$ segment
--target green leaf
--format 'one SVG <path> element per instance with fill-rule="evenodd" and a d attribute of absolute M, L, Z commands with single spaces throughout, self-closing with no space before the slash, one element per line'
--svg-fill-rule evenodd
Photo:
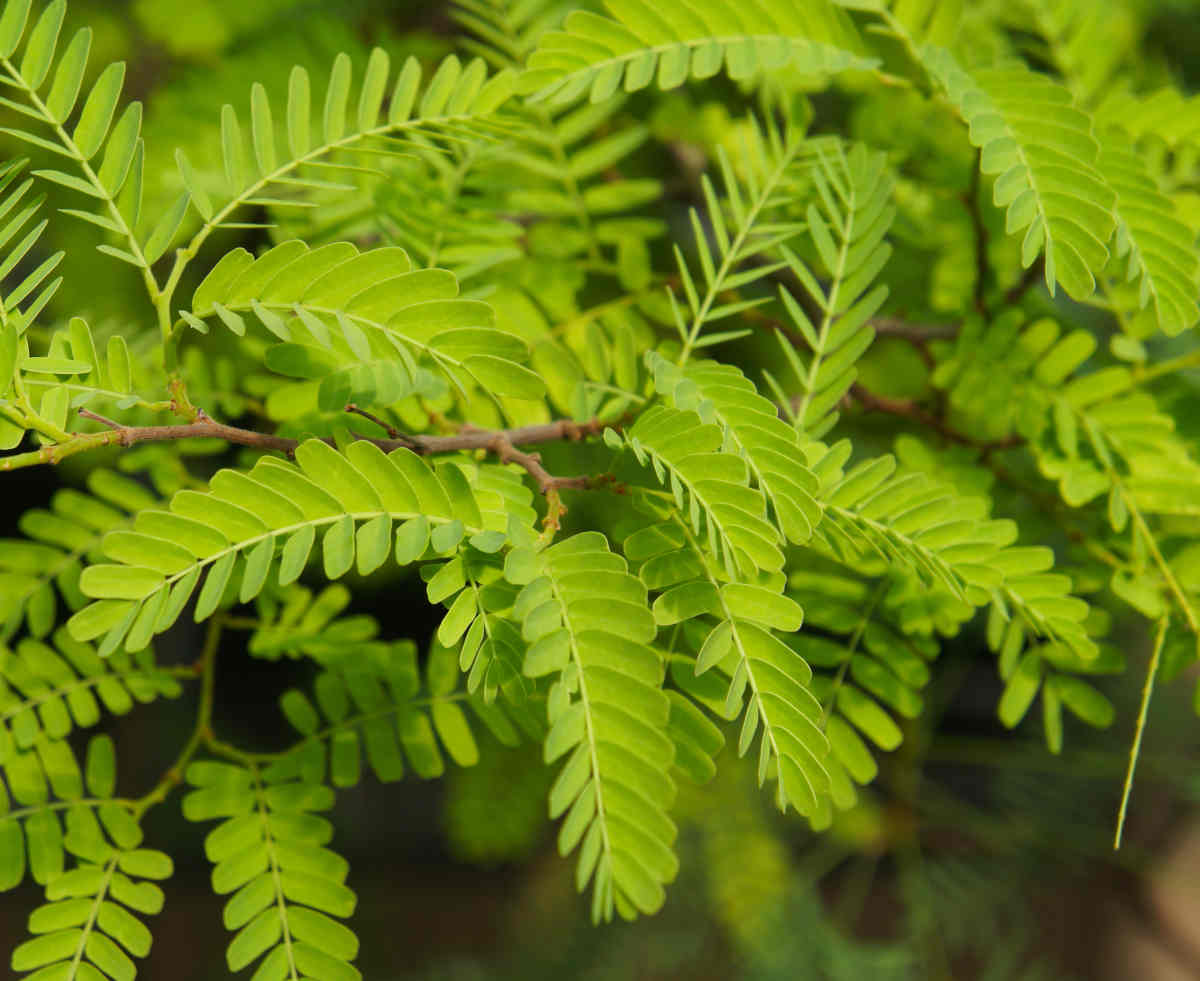
<path fill-rule="evenodd" d="M 10 58 L 17 47 L 23 34 L 32 0 L 8 0 L 0 17 L 0 57 Z"/>
<path fill-rule="evenodd" d="M 54 0 L 44 10 L 28 36 L 19 71 L 31 90 L 39 89 L 47 76 L 53 59 L 66 8 L 66 0 Z"/>
<path fill-rule="evenodd" d="M 124 80 L 125 62 L 116 62 L 107 66 L 97 79 L 87 97 L 72 135 L 73 140 L 81 155 L 86 160 L 94 156 L 102 146 L 118 101 Z"/>
<path fill-rule="evenodd" d="M 164 213 L 151 231 L 143 247 L 143 251 L 147 263 L 153 263 L 164 254 L 181 226 L 191 199 L 188 191 L 184 191 Z"/>
<path fill-rule="evenodd" d="M 336 579 L 348 572 L 353 565 L 355 556 L 355 547 L 354 522 L 350 515 L 344 515 L 328 528 L 324 536 L 322 545 L 325 576 L 330 579 Z"/>
<path fill-rule="evenodd" d="M 59 62 L 51 89 L 45 101 L 47 113 L 58 123 L 63 123 L 70 116 L 78 97 L 90 49 L 92 33 L 90 28 L 82 28 L 75 34 Z"/>
<path fill-rule="evenodd" d="M 185 188 L 190 196 L 191 201 L 196 207 L 202 218 L 207 221 L 213 217 L 213 208 L 209 197 L 202 187 L 185 153 L 181 148 L 177 148 L 175 154 L 176 162 Z"/>
<path fill-rule="evenodd" d="M 310 127 L 311 117 L 309 76 L 303 66 L 295 65 L 289 78 L 287 115 L 287 128 L 289 149 L 293 157 L 298 158 L 304 156 L 308 151 L 310 144 Z"/>
<path fill-rule="evenodd" d="M 115 792 L 116 770 L 115 748 L 111 737 L 103 735 L 94 736 L 89 742 L 85 770 L 86 787 L 90 795 L 97 798 L 111 798 Z"/>
<path fill-rule="evenodd" d="M 260 173 L 267 175 L 276 169 L 276 157 L 274 137 L 274 129 L 269 101 L 264 87 L 259 83 L 254 83 L 251 92 L 251 121 L 253 146 Z"/>
<path fill-rule="evenodd" d="M 352 66 L 349 56 L 344 53 L 339 53 L 332 67 L 324 104 L 323 125 L 324 139 L 327 144 L 334 143 L 341 139 L 345 130 L 347 101 L 349 94 Z"/>
<path fill-rule="evenodd" d="M 357 114 L 357 129 L 364 132 L 374 127 L 380 111 L 390 69 L 390 61 L 386 52 L 381 48 L 376 47 L 371 51 L 363 79 Z"/>

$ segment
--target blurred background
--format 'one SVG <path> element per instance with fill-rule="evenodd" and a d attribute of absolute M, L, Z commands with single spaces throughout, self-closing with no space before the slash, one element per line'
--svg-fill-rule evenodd
<path fill-rule="evenodd" d="M 370 779 L 338 797 L 334 847 L 349 859 L 360 906 L 352 923 L 364 943 L 358 965 L 369 981 L 534 981 L 545 978 L 771 981 L 787 979 L 973 979 L 1009 981 L 1200 978 L 1200 748 L 1186 685 L 1162 686 L 1156 694 L 1122 850 L 1112 852 L 1112 833 L 1147 651 L 1128 646 L 1129 674 L 1100 681 L 1117 708 L 1117 722 L 1106 734 L 1078 731 L 1058 758 L 1046 752 L 1036 720 L 1011 734 L 994 718 L 1001 687 L 980 629 L 967 628 L 944 644 L 922 717 L 908 725 L 902 749 L 881 759 L 881 777 L 856 807 L 818 838 L 755 790 L 753 770 L 727 749 L 716 779 L 704 788 L 682 787 L 679 808 L 681 873 L 660 916 L 594 929 L 573 882 L 573 863 L 558 858 L 544 802 L 550 778 L 536 747 L 508 750 L 480 735 L 484 765 L 426 784 L 412 777 L 385 787 Z M 165 205 L 179 190 L 172 151 L 182 145 L 199 171 L 218 164 L 220 104 L 245 106 L 254 80 L 282 105 L 290 66 L 300 62 L 320 79 L 337 52 L 348 51 L 359 66 L 374 44 L 432 61 L 455 50 L 456 25 L 441 3 L 406 0 L 72 0 L 64 33 L 87 23 L 95 30 L 92 64 L 128 61 L 126 95 L 146 104 L 148 208 Z M 225 934 L 202 848 L 204 829 L 186 824 L 174 803 L 153 809 L 144 823 L 149 843 L 175 855 L 177 868 L 142 977 L 183 980 L 225 977 Z M 300 661 L 267 662 L 249 657 L 230 633 L 219 656 L 216 731 L 239 745 L 274 751 L 292 738 L 275 706 L 280 692 L 311 681 L 316 669 Z M 95 254 L 89 226 L 59 222 L 46 248 L 66 247 L 75 261 L 54 307 L 120 323 L 143 316 L 140 282 Z M 194 703 L 191 694 L 150 705 L 112 724 L 122 768 L 120 793 L 143 794 L 173 759 L 192 726 Z M 1185 85 L 1200 72 L 1200 11 L 1191 3 L 1130 4 L 1143 47 L 1177 68 Z M 428 640 L 436 624 L 416 582 L 375 578 L 354 588 L 356 612 L 377 616 L 384 636 Z M 66 467 L 5 476 L 0 534 L 16 535 L 16 517 L 77 477 Z M 40 892 L 31 886 L 0 897 L 0 949 L 17 945 Z M 158 645 L 162 664 L 194 660 L 200 639 L 188 624 Z M 211 382 L 210 404 L 222 405 L 221 378 Z M 237 395 L 229 392 L 223 415 L 237 417 Z M 28 155 L 28 148 L 3 144 L 0 156 Z M 217 464 L 198 459 L 197 474 Z"/>

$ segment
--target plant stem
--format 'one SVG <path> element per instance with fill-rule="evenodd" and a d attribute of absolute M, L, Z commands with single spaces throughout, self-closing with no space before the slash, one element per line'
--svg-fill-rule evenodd
<path fill-rule="evenodd" d="M 197 668 L 201 681 L 201 691 L 196 720 L 192 733 L 174 762 L 152 790 L 133 804 L 133 816 L 138 820 L 149 809 L 165 800 L 169 794 L 183 779 L 184 772 L 188 764 L 207 739 L 212 739 L 211 723 L 215 686 L 215 660 L 224 624 L 219 616 L 209 620 L 202 653 L 197 663 Z"/>
<path fill-rule="evenodd" d="M 1147 670 L 1133 741 L 1131 746 L 1128 766 L 1119 807 L 1113 843 L 1113 851 L 1120 850 L 1128 804 L 1130 798 L 1148 712 L 1166 633 L 1169 623 L 1169 617 L 1164 617 L 1160 620 L 1153 650 Z"/>

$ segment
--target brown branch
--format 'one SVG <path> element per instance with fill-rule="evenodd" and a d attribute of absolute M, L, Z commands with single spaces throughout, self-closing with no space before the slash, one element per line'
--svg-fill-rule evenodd
<path fill-rule="evenodd" d="M 607 427 L 620 428 L 622 420 L 606 422 L 594 419 L 581 423 L 565 420 L 496 431 L 465 427 L 457 434 L 446 436 L 419 435 L 378 438 L 355 435 L 360 439 L 367 439 L 385 451 L 408 448 L 421 455 L 433 455 L 458 451 L 491 450 L 494 439 L 501 437 L 514 447 L 566 440 L 575 441 L 598 435 Z M 292 455 L 301 440 L 231 426 L 217 422 L 199 409 L 195 423 L 166 426 L 128 426 L 82 408 L 79 415 L 105 425 L 116 435 L 106 442 L 126 447 L 145 442 L 155 442 L 197 438 L 217 438 L 235 444 L 263 450 L 273 450 Z"/>
<path fill-rule="evenodd" d="M 485 451 L 502 462 L 521 466 L 533 479 L 549 503 L 544 523 L 548 534 L 556 530 L 566 509 L 559 492 L 568 489 L 588 489 L 613 481 L 610 475 L 585 475 L 562 477 L 550 474 L 541 463 L 540 454 L 523 452 L 518 447 L 566 440 L 575 441 L 598 435 L 607 427 L 620 428 L 625 419 L 606 422 L 596 419 L 581 423 L 565 420 L 497 431 L 463 426 L 457 434 L 442 436 L 401 434 L 381 419 L 351 404 L 345 410 L 367 418 L 390 433 L 386 440 L 354 434 L 359 439 L 367 439 L 386 452 L 399 448 L 406 448 L 424 456 L 454 452 Z M 82 408 L 79 415 L 107 426 L 108 434 L 84 434 L 74 439 L 91 441 L 95 445 L 117 445 L 128 447 L 138 443 L 200 438 L 216 438 L 234 444 L 265 450 L 280 451 L 292 457 L 300 440 L 240 428 L 219 423 L 199 409 L 193 423 L 168 426 L 129 426 Z M 95 439 L 97 435 L 109 437 L 102 442 Z M 57 462 L 47 459 L 31 462 Z"/>
<path fill-rule="evenodd" d="M 291 456 L 300 441 L 292 439 L 229 426 L 215 421 L 201 410 L 196 410 L 196 422 L 176 425 L 130 427 L 85 409 L 79 409 L 79 416 L 101 423 L 115 433 L 115 439 L 108 441 L 124 447 L 129 447 L 138 443 L 170 441 L 195 438 L 218 438 L 234 444 L 260 449 L 281 451 Z"/>
<path fill-rule="evenodd" d="M 869 391 L 858 384 L 854 384 L 849 393 L 867 411 L 879 411 L 932 428 L 949 441 L 976 449 L 986 453 L 996 450 L 1010 448 L 1024 444 L 1023 440 L 1015 435 L 992 441 L 980 441 L 954 429 L 938 416 L 924 409 L 914 401 L 907 399 L 897 399 L 878 395 Z"/>
<path fill-rule="evenodd" d="M 920 344 L 935 340 L 951 340 L 957 337 L 961 326 L 957 324 L 931 324 L 915 323 L 892 317 L 877 317 L 869 321 L 878 336 L 895 336 Z"/>
<path fill-rule="evenodd" d="M 391 439 L 408 439 L 403 434 L 381 418 L 374 414 L 361 408 L 354 403 L 350 403 L 345 406 L 345 412 L 359 415 L 364 418 L 374 423 L 386 432 Z"/>

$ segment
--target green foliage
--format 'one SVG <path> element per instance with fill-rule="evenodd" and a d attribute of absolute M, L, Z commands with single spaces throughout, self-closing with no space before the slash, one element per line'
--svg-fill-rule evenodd
<path fill-rule="evenodd" d="M 324 846 L 332 838 L 333 828 L 319 813 L 332 807 L 333 793 L 329 787 L 297 777 L 288 766 L 263 767 L 199 760 L 188 767 L 187 780 L 194 788 L 183 797 L 184 816 L 193 821 L 222 820 L 205 838 L 205 854 L 213 864 L 212 885 L 217 895 L 230 895 L 222 911 L 225 927 L 236 932 L 226 952 L 229 969 L 236 972 L 262 958 L 256 972 L 261 976 L 361 977 L 348 962 L 357 955 L 358 939 L 341 921 L 354 911 L 357 897 L 345 883 L 349 863 Z"/>
<path fill-rule="evenodd" d="M 161 912 L 164 894 L 154 882 L 172 876 L 173 860 L 163 852 L 140 847 L 143 835 L 137 821 L 125 810 L 111 803 L 96 808 L 79 803 L 66 812 L 66 832 L 57 844 L 74 859 L 73 867 L 45 880 L 46 903 L 31 912 L 27 928 L 34 936 L 14 949 L 10 965 L 15 972 L 35 972 L 26 977 L 133 978 L 137 969 L 131 957 L 145 958 L 153 943 L 150 932 L 140 917 Z M 88 757 L 88 790 L 95 796 L 107 796 L 115 777 L 111 744 Z"/>
<path fill-rule="evenodd" d="M 806 364 L 781 337 L 781 345 L 801 384 L 800 395 L 784 402 L 797 428 L 820 439 L 836 424 L 837 416 L 830 411 L 843 398 L 856 377 L 854 365 L 874 340 L 874 332 L 868 323 L 888 297 L 886 284 L 873 284 L 893 251 L 884 240 L 894 218 L 894 209 L 889 203 L 894 188 L 885 173 L 883 155 L 869 155 L 863 145 L 856 145 L 847 156 L 840 152 L 832 164 L 822 155 L 813 176 L 818 198 L 806 211 L 808 231 L 824 270 L 825 289 L 801 259 L 787 252 L 788 265 L 822 314 L 818 325 L 813 324 L 800 306 L 782 286 L 780 295 L 797 329 L 801 332 L 811 352 Z"/>
<path fill-rule="evenodd" d="M 1136 47 L 1156 4 L 1121 3 L 1111 19 L 1074 0 L 1012 5 L 834 0 L 604 0 L 462 0 L 402 38 L 329 12 L 297 35 L 292 0 L 253 10 L 207 0 L 184 31 L 153 4 L 135 4 L 141 28 L 196 72 L 129 71 L 147 102 L 122 103 L 122 48 L 85 25 L 64 42 L 65 0 L 0 5 L 1 138 L 11 151 L 0 175 L 0 472 L 55 464 L 63 482 L 41 507 L 8 509 L 15 529 L 0 547 L 0 889 L 32 877 L 48 893 L 11 965 L 35 978 L 133 978 L 171 859 L 142 845 L 141 819 L 185 782 L 184 816 L 219 823 L 204 840 L 229 931 L 228 968 L 289 981 L 358 978 L 352 875 L 323 813 L 362 781 L 452 776 L 449 824 L 458 853 L 483 862 L 529 853 L 546 812 L 595 922 L 660 912 L 698 834 L 714 902 L 738 949 L 784 930 L 757 903 L 821 926 L 790 931 L 787 964 L 751 957 L 753 976 L 915 976 L 926 966 L 905 941 L 884 951 L 839 938 L 783 868 L 797 822 L 831 850 L 900 851 L 901 876 L 922 848 L 916 789 L 962 665 L 994 657 L 996 719 L 1015 730 L 1039 702 L 1045 747 L 1071 762 L 1077 721 L 1104 730 L 1143 692 L 1122 816 L 1154 691 L 1200 658 L 1200 464 L 1194 383 L 1200 266 L 1195 100 Z M 76 731 L 183 688 L 197 682 L 196 720 L 168 771 L 138 798 L 118 796 L 113 740 L 94 734 L 80 763 Z M 309 666 L 279 704 L 291 744 L 242 747 L 223 740 L 214 678 L 233 631 L 246 632 L 245 657 Z M 754 754 L 749 769 L 784 816 L 732 828 L 690 802 L 691 784 L 743 792 L 734 758 Z M 1153 637 L 1150 675 L 1141 687 L 1124 675 Z M 178 663 L 160 667 L 149 644 L 169 630 Z M 507 802 L 504 767 L 524 767 Z M 471 836 L 492 808 L 495 834 Z M 186 621 L 205 625 L 196 651 Z"/>
<path fill-rule="evenodd" d="M 101 540 L 107 533 L 129 525 L 132 513 L 155 506 L 156 498 L 136 482 L 107 470 L 95 470 L 87 476 L 89 495 L 67 487 L 55 493 L 46 509 L 32 509 L 21 515 L 20 528 L 24 538 L 0 540 L 0 613 L 6 624 L 5 635 L 11 637 L 25 623 L 28 633 L 38 639 L 50 634 L 58 620 L 58 602 L 76 611 L 87 602 L 78 585 L 85 559 L 97 556 Z"/>
<path fill-rule="evenodd" d="M 592 102 L 603 101 L 623 86 L 626 91 L 636 91 L 653 83 L 666 90 L 692 79 L 705 79 L 725 69 L 733 79 L 748 79 L 763 71 L 789 68 L 811 74 L 870 68 L 873 62 L 856 54 L 859 44 L 850 21 L 826 0 L 805 5 L 803 9 L 779 0 L 742 8 L 723 0 L 696 7 L 656 7 L 644 0 L 607 0 L 606 6 L 616 19 L 603 18 L 586 11 L 575 11 L 565 20 L 565 31 L 544 34 L 520 81 L 520 90 L 561 104 L 588 93 Z"/>

